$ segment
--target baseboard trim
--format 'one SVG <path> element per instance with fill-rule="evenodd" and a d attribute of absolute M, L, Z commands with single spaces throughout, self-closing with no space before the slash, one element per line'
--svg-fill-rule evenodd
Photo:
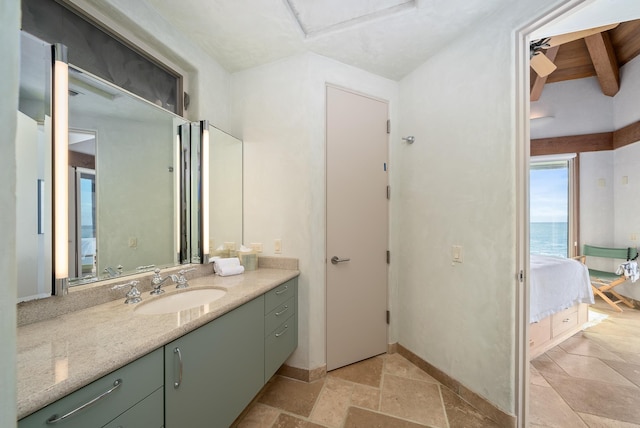
<path fill-rule="evenodd" d="M 456 394 L 487 417 L 499 424 L 498 426 L 515 428 L 517 424 L 517 418 L 513 415 L 507 413 L 500 409 L 483 397 L 466 387 L 458 381 L 424 360 L 400 344 L 396 342 L 395 347 L 398 353 L 447 387 Z"/>
<path fill-rule="evenodd" d="M 313 382 L 322 378 L 327 374 L 326 365 L 325 365 L 312 369 L 305 369 L 289 366 L 285 364 L 281 366 L 277 373 L 279 375 L 302 381 L 307 382 Z"/>

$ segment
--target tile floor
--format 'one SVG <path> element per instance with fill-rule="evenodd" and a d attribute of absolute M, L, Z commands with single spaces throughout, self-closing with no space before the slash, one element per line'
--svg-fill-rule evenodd
<path fill-rule="evenodd" d="M 328 373 L 326 377 L 313 383 L 307 383 L 275 375 L 253 403 L 235 424 L 236 428 L 338 428 L 369 427 L 390 428 L 433 427 L 451 428 L 464 427 L 499 427 L 494 422 L 486 418 L 443 385 L 398 354 L 385 354 Z M 627 309 L 622 313 L 615 312 L 597 298 L 592 318 L 608 316 L 542 355 L 531 362 L 530 411 L 530 427 L 543 427 L 640 428 L 640 311 Z"/>
<path fill-rule="evenodd" d="M 236 423 L 238 428 L 315 428 L 326 427 L 347 428 L 360 427 L 364 428 L 463 427 L 499 427 L 495 423 L 485 417 L 436 380 L 398 354 L 384 354 L 328 373 L 325 378 L 309 383 L 278 376 L 271 379 L 258 398 Z"/>
<path fill-rule="evenodd" d="M 530 427 L 541 427 L 640 428 L 640 311 L 624 307 L 624 313 L 617 312 L 597 297 L 596 304 L 591 306 L 590 319 L 593 325 L 575 335 L 531 362 L 530 405 Z"/>

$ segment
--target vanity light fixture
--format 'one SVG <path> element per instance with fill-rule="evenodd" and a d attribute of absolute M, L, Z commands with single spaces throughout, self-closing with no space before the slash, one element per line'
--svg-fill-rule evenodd
<path fill-rule="evenodd" d="M 209 246 L 209 124 L 207 120 L 200 121 L 201 141 L 201 186 L 202 195 L 201 196 L 201 213 L 202 255 L 202 263 L 208 263 L 210 251 Z"/>
<path fill-rule="evenodd" d="M 67 47 L 61 44 L 54 44 L 52 48 L 53 70 L 52 101 L 53 127 L 53 235 L 54 249 L 53 253 L 54 281 L 54 295 L 66 295 L 68 291 L 69 264 L 68 223 L 68 107 L 68 70 Z"/>

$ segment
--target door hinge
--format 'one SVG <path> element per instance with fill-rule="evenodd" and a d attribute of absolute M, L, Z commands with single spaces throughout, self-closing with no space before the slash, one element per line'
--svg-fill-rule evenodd
<path fill-rule="evenodd" d="M 388 119 L 387 122 L 387 134 L 390 134 L 390 119 Z"/>
<path fill-rule="evenodd" d="M 390 312 L 388 309 L 386 312 L 386 323 L 389 324 L 390 324 Z"/>
<path fill-rule="evenodd" d="M 524 282 L 525 277 L 524 270 L 520 270 L 518 277 L 519 277 L 519 280 L 521 283 Z"/>
<path fill-rule="evenodd" d="M 390 196 L 391 191 L 390 189 L 390 185 L 387 185 L 386 190 L 386 197 L 389 201 L 391 194 Z"/>
<path fill-rule="evenodd" d="M 388 249 L 386 252 L 386 263 L 389 264 L 390 264 L 390 252 Z"/>

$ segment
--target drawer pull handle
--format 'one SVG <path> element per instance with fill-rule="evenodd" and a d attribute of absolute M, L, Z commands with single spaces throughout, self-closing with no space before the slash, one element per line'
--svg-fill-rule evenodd
<path fill-rule="evenodd" d="M 274 293 L 277 295 L 279 295 L 287 291 L 288 290 L 288 286 L 286 286 L 281 290 L 279 290 Z"/>
<path fill-rule="evenodd" d="M 82 410 L 91 406 L 111 393 L 122 385 L 122 379 L 118 379 L 114 381 L 114 382 L 112 387 L 106 391 L 82 405 L 60 417 L 56 414 L 50 417 L 45 423 L 51 425 L 62 421 L 67 418 Z"/>
<path fill-rule="evenodd" d="M 174 354 L 178 354 L 179 366 L 179 377 L 177 382 L 174 382 L 174 387 L 175 389 L 179 388 L 180 384 L 182 383 L 183 373 L 183 363 L 180 349 L 177 346 L 174 350 Z"/>
<path fill-rule="evenodd" d="M 565 318 L 564 320 L 563 318 L 563 323 L 568 323 L 570 320 L 570 318 Z"/>
<path fill-rule="evenodd" d="M 288 325 L 285 325 L 283 330 L 281 332 L 277 333 L 275 333 L 275 336 L 276 338 L 281 336 L 286 333 L 287 329 L 288 329 Z"/>
<path fill-rule="evenodd" d="M 284 309 L 282 311 L 278 312 L 275 313 L 276 316 L 279 316 L 288 311 L 288 305 L 285 305 Z"/>

